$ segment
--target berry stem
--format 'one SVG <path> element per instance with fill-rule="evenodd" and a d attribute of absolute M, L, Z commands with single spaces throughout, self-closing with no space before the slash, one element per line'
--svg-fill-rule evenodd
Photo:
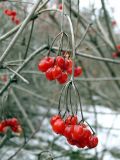
<path fill-rule="evenodd" d="M 74 75 L 75 61 L 75 45 L 74 32 L 72 23 L 70 18 L 67 14 L 66 17 L 67 17 L 69 22 L 70 28 L 72 39 L 72 50 L 73 54 L 72 61 L 73 61 L 72 70 L 71 81 L 74 81 Z"/>

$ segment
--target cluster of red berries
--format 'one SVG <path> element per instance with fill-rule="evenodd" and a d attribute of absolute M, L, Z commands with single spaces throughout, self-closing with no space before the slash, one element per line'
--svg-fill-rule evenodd
<path fill-rule="evenodd" d="M 2 120 L 0 123 L 0 133 L 5 133 L 7 128 L 10 127 L 13 132 L 20 134 L 22 133 L 22 128 L 18 120 L 19 119 L 13 118 L 9 118 L 11 119 Z"/>
<path fill-rule="evenodd" d="M 67 140 L 70 145 L 75 145 L 79 148 L 83 148 L 86 147 L 91 148 L 95 148 L 97 146 L 98 142 L 98 137 L 96 135 L 92 134 L 91 130 L 89 129 L 87 125 L 82 122 L 80 123 L 78 123 L 78 119 L 76 115 L 74 116 L 69 115 L 65 120 L 62 119 L 60 115 L 56 115 L 54 116 L 50 119 L 50 121 L 51 125 L 54 132 L 58 134 L 63 135 Z"/>
<path fill-rule="evenodd" d="M 68 74 L 72 75 L 72 67 L 73 63 L 71 59 L 69 58 L 65 58 L 61 56 L 57 56 L 56 58 L 48 56 L 49 57 L 45 57 L 39 62 L 38 67 L 39 71 L 44 72 L 45 72 L 46 77 L 49 81 L 56 80 L 61 84 L 63 84 L 67 82 L 68 78 Z M 82 68 L 80 66 L 76 66 L 78 67 L 75 67 L 74 72 L 74 77 L 77 77 L 81 75 L 82 73 Z"/>
<path fill-rule="evenodd" d="M 114 52 L 112 55 L 113 58 L 117 58 L 120 57 L 120 45 L 115 46 L 117 47 L 118 51 L 119 52 Z"/>
<path fill-rule="evenodd" d="M 20 20 L 16 17 L 17 15 L 16 11 L 12 10 L 5 9 L 4 12 L 4 14 L 10 17 L 11 17 L 12 22 L 16 24 L 17 26 L 20 22 Z"/>

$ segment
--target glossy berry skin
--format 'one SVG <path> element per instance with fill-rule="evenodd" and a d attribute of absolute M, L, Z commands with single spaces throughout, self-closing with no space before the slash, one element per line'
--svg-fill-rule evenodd
<path fill-rule="evenodd" d="M 50 81 L 54 80 L 52 72 L 52 68 L 49 68 L 46 72 L 45 74 L 47 79 Z"/>
<path fill-rule="evenodd" d="M 76 125 L 78 121 L 77 115 L 72 116 L 70 115 L 66 118 L 65 123 L 68 125 Z"/>
<path fill-rule="evenodd" d="M 69 67 L 69 61 L 66 57 L 65 59 L 64 70 L 67 70 Z"/>
<path fill-rule="evenodd" d="M 74 125 L 73 133 L 72 134 L 72 138 L 76 140 L 79 140 L 82 136 L 84 134 L 83 127 L 79 125 Z"/>
<path fill-rule="evenodd" d="M 74 77 L 77 77 L 81 75 L 82 73 L 82 68 L 79 66 L 75 68 L 74 73 Z"/>
<path fill-rule="evenodd" d="M 64 121 L 61 119 L 57 119 L 54 123 L 52 127 L 53 131 L 58 134 L 63 134 L 64 133 L 65 125 Z"/>
<path fill-rule="evenodd" d="M 45 60 L 41 60 L 39 64 L 38 63 L 38 67 L 39 71 L 44 72 L 46 72 L 47 71 L 49 67 L 49 63 Z"/>
<path fill-rule="evenodd" d="M 88 146 L 87 144 L 88 148 L 95 148 L 98 144 L 98 137 L 94 135 L 93 134 L 90 138 L 89 136 Z"/>
<path fill-rule="evenodd" d="M 75 145 L 79 148 L 83 148 L 86 147 L 88 142 L 87 143 L 86 139 L 80 139 L 78 143 Z"/>
<path fill-rule="evenodd" d="M 89 129 L 85 128 L 83 129 L 84 131 L 84 133 L 82 137 L 83 137 L 83 138 L 88 140 L 92 135 L 91 131 Z"/>
<path fill-rule="evenodd" d="M 40 61 L 38 65 L 38 67 L 39 71 L 44 72 L 46 72 L 49 68 L 53 67 L 54 62 L 54 58 L 52 57 L 46 57 Z"/>
<path fill-rule="evenodd" d="M 62 70 L 64 67 L 65 61 L 63 57 L 61 56 L 57 56 L 56 59 L 56 65 L 58 65 Z"/>
<path fill-rule="evenodd" d="M 75 126 L 71 125 L 67 125 L 64 130 L 64 134 L 63 135 L 68 139 L 72 139 L 73 126 L 74 127 Z"/>
<path fill-rule="evenodd" d="M 61 116 L 60 115 L 57 115 L 53 116 L 50 120 L 50 124 L 53 125 L 56 120 L 61 119 Z"/>
<path fill-rule="evenodd" d="M 54 66 L 52 70 L 53 78 L 55 79 L 59 79 L 57 78 L 61 77 L 62 73 L 62 71 L 60 67 L 58 66 Z"/>
<path fill-rule="evenodd" d="M 77 143 L 78 142 L 72 139 L 67 139 L 67 142 L 71 145 L 76 145 Z"/>
<path fill-rule="evenodd" d="M 67 82 L 68 80 L 68 74 L 66 72 L 62 72 L 61 77 L 60 77 L 56 80 L 61 84 L 63 84 Z"/>

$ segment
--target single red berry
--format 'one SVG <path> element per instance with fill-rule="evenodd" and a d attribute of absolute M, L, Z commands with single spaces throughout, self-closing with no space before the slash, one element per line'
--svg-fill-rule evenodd
<path fill-rule="evenodd" d="M 74 125 L 74 129 L 72 134 L 72 138 L 76 140 L 80 139 L 83 135 L 84 134 L 83 127 L 79 125 Z"/>
<path fill-rule="evenodd" d="M 67 82 L 68 80 L 68 74 L 66 72 L 62 72 L 61 78 L 60 76 L 58 79 L 57 79 L 60 84 L 63 84 Z"/>
<path fill-rule="evenodd" d="M 62 71 L 60 67 L 58 66 L 54 66 L 52 70 L 53 78 L 55 79 L 59 79 L 57 78 L 61 77 L 62 73 Z"/>
<path fill-rule="evenodd" d="M 98 144 L 98 137 L 94 135 L 93 134 L 90 138 L 89 136 L 88 146 L 87 144 L 88 148 L 95 148 Z"/>
<path fill-rule="evenodd" d="M 4 132 L 4 127 L 2 123 L 0 123 L 0 132 Z"/>
<path fill-rule="evenodd" d="M 70 66 L 67 70 L 67 73 L 71 75 L 72 73 L 72 68 Z"/>
<path fill-rule="evenodd" d="M 90 130 L 86 128 L 82 129 L 84 130 L 83 138 L 86 139 L 90 139 L 88 138 L 92 136 L 92 134 Z"/>
<path fill-rule="evenodd" d="M 78 142 L 72 139 L 67 139 L 67 142 L 71 145 L 76 145 L 77 143 Z"/>
<path fill-rule="evenodd" d="M 57 115 L 53 116 L 50 120 L 50 124 L 53 125 L 56 120 L 61 119 L 61 116 L 60 115 Z"/>
<path fill-rule="evenodd" d="M 49 68 L 46 72 L 45 74 L 47 79 L 51 81 L 55 79 L 54 78 L 52 72 L 52 68 Z"/>
<path fill-rule="evenodd" d="M 43 60 L 46 60 L 49 64 L 49 68 L 54 66 L 55 61 L 54 58 L 55 57 L 44 57 Z"/>
<path fill-rule="evenodd" d="M 20 20 L 19 19 L 15 19 L 15 24 L 18 25 L 20 24 Z"/>
<path fill-rule="evenodd" d="M 67 70 L 69 66 L 69 59 L 65 58 L 64 70 Z"/>
<path fill-rule="evenodd" d="M 69 125 L 65 127 L 63 135 L 68 139 L 71 139 L 72 138 L 73 126 L 74 125 Z"/>
<path fill-rule="evenodd" d="M 74 73 L 74 77 L 77 77 L 81 75 L 82 73 L 82 68 L 79 66 L 75 68 Z"/>
<path fill-rule="evenodd" d="M 6 9 L 4 10 L 4 14 L 9 15 L 7 16 L 12 16 L 12 11 L 7 9 Z"/>
<path fill-rule="evenodd" d="M 64 133 L 65 125 L 64 121 L 61 119 L 57 119 L 54 123 L 52 127 L 53 131 L 58 134 L 63 134 Z"/>
<path fill-rule="evenodd" d="M 41 60 L 39 64 L 38 63 L 38 67 L 39 71 L 44 72 L 46 72 L 47 71 L 49 67 L 49 63 L 45 60 Z"/>
<path fill-rule="evenodd" d="M 62 10 L 63 9 L 62 4 L 61 2 L 59 5 L 59 10 Z"/>
<path fill-rule="evenodd" d="M 87 146 L 87 142 L 86 139 L 82 139 L 82 137 L 76 145 L 78 148 L 83 148 Z"/>
<path fill-rule="evenodd" d="M 56 65 L 58 65 L 62 70 L 64 68 L 65 62 L 64 58 L 61 56 L 57 56 L 56 59 Z"/>
<path fill-rule="evenodd" d="M 70 115 L 66 118 L 65 122 L 66 124 L 71 125 L 76 125 L 78 121 L 77 115 L 72 116 Z"/>
<path fill-rule="evenodd" d="M 19 123 L 17 119 L 18 118 L 11 118 L 11 125 L 14 126 L 19 125 Z"/>
<path fill-rule="evenodd" d="M 15 12 L 17 11 L 11 11 L 11 16 L 15 17 L 17 13 Z"/>

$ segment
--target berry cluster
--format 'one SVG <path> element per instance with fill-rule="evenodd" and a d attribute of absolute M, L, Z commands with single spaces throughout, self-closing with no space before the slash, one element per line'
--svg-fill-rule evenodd
<path fill-rule="evenodd" d="M 120 57 L 120 45 L 115 46 L 117 47 L 118 51 L 119 52 L 114 52 L 112 55 L 113 58 L 117 58 Z"/>
<path fill-rule="evenodd" d="M 16 17 L 17 15 L 16 11 L 12 10 L 5 9 L 4 12 L 4 14 L 10 17 L 11 17 L 12 22 L 16 24 L 17 26 L 20 22 L 20 20 Z"/>
<path fill-rule="evenodd" d="M 82 148 L 86 147 L 91 148 L 95 148 L 97 146 L 98 142 L 98 137 L 96 135 L 92 134 L 91 130 L 89 129 L 87 125 L 82 122 L 80 123 L 78 123 L 78 119 L 76 115 L 74 116 L 69 115 L 65 120 L 62 119 L 60 115 L 56 115 L 54 116 L 50 119 L 50 121 L 51 125 L 54 132 L 61 135 L 65 136 L 67 140 L 70 145 L 76 145 L 78 148 Z"/>
<path fill-rule="evenodd" d="M 19 122 L 16 118 L 9 118 L 11 119 L 7 119 L 0 122 L 0 133 L 5 133 L 7 128 L 10 127 L 13 132 L 20 134 L 22 133 L 22 128 Z"/>
<path fill-rule="evenodd" d="M 68 74 L 71 75 L 72 73 L 72 69 L 73 61 L 69 58 L 65 58 L 61 56 L 57 56 L 56 58 L 52 57 L 48 56 L 50 57 L 45 57 L 39 62 L 38 67 L 39 71 L 44 72 L 45 72 L 46 77 L 49 81 L 56 80 L 61 84 L 63 84 L 67 82 L 68 78 Z M 82 73 L 82 68 L 80 66 L 76 66 L 78 67 L 75 67 L 74 72 L 74 77 L 77 77 L 81 75 Z"/>

